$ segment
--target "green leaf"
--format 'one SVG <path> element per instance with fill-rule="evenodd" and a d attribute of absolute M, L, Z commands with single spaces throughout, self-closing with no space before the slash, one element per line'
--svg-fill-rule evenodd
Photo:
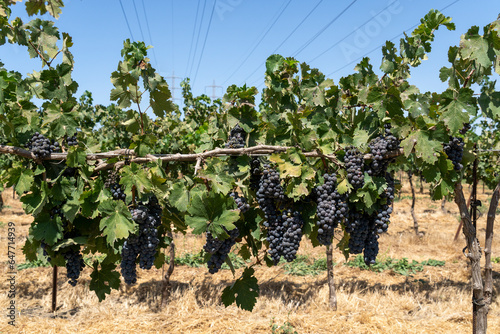
<path fill-rule="evenodd" d="M 111 294 L 111 289 L 115 289 L 118 290 L 120 286 L 120 275 L 116 270 L 115 272 L 116 265 L 112 263 L 101 263 L 99 271 L 99 263 L 95 260 L 93 271 L 90 276 L 91 277 L 91 281 L 89 286 L 90 290 L 94 291 L 99 299 L 99 301 L 105 300 L 106 294 Z"/>
<path fill-rule="evenodd" d="M 37 216 L 42 210 L 45 205 L 48 201 L 48 194 L 50 191 L 48 188 L 47 182 L 42 181 L 40 188 L 32 189 L 32 192 L 25 195 L 20 199 L 24 203 L 25 211 L 32 214 L 33 216 Z"/>
<path fill-rule="evenodd" d="M 21 195 L 25 192 L 29 191 L 34 180 L 34 173 L 29 169 L 23 169 L 17 182 L 15 186 L 16 194 Z"/>
<path fill-rule="evenodd" d="M 252 311 L 257 299 L 259 295 L 259 287 L 257 283 L 257 279 L 253 275 L 255 271 L 253 268 L 246 268 L 243 273 L 242 277 L 238 278 L 232 285 L 227 287 L 223 290 L 222 297 L 222 301 L 226 307 L 232 304 L 236 301 L 237 306 L 244 310 Z"/>
<path fill-rule="evenodd" d="M 53 245 L 59 240 L 63 238 L 62 229 L 62 225 L 58 224 L 56 220 L 50 219 L 48 213 L 44 213 L 37 217 L 32 225 L 32 235 L 36 240 L 43 241 L 49 245 Z"/>
<path fill-rule="evenodd" d="M 232 188 L 232 184 L 234 183 L 234 179 L 228 171 L 228 167 L 227 162 L 222 161 L 218 159 L 212 159 L 211 163 L 207 164 L 206 168 L 199 172 L 198 177 L 208 180 L 213 190 L 223 194 L 227 194 Z"/>
<path fill-rule="evenodd" d="M 267 74 L 272 75 L 275 71 L 279 70 L 282 65 L 283 65 L 285 60 L 283 56 L 276 54 L 269 56 L 266 61 L 266 70 Z"/>
<path fill-rule="evenodd" d="M 66 202 L 62 207 L 62 211 L 65 217 L 71 222 L 74 220 L 80 208 L 80 205 L 79 198 L 77 197 L 66 201 Z"/>
<path fill-rule="evenodd" d="M 476 114 L 476 109 L 477 107 L 476 100 L 473 96 L 474 92 L 470 89 L 466 88 L 461 88 L 458 93 L 458 97 L 455 91 L 448 89 L 441 95 L 442 99 L 439 110 L 442 114 L 442 117 L 445 123 L 449 128 L 452 135 L 456 134 L 459 130 L 463 128 L 463 124 L 469 122 L 471 116 Z"/>
<path fill-rule="evenodd" d="M 159 74 L 155 73 L 154 80 L 149 79 L 150 96 L 150 104 L 153 110 L 154 114 L 158 117 L 164 117 L 166 113 L 168 113 L 174 110 L 174 106 L 171 100 L 171 93 L 169 89 L 168 85 L 165 81 Z"/>
<path fill-rule="evenodd" d="M 63 248 L 75 245 L 84 245 L 88 243 L 88 238 L 83 236 L 72 238 L 71 238 L 63 240 L 64 241 L 59 242 L 52 247 L 52 250 L 56 252 Z"/>
<path fill-rule="evenodd" d="M 67 157 L 67 160 L 66 164 L 70 167 L 76 167 L 81 166 L 86 164 L 86 154 L 87 153 L 82 150 L 77 149 L 76 147 L 73 147 L 69 149 Z"/>
<path fill-rule="evenodd" d="M 131 192 L 134 185 L 139 193 L 146 192 L 150 190 L 153 186 L 147 170 L 140 165 L 132 162 L 129 166 L 125 166 L 122 170 L 120 184 L 125 185 L 125 192 Z"/>
<path fill-rule="evenodd" d="M 239 219 L 240 215 L 237 210 L 227 210 L 232 207 L 234 200 L 228 196 L 212 192 L 205 192 L 200 195 L 194 195 L 187 212 L 191 215 L 186 217 L 186 223 L 193 228 L 193 234 L 200 234 L 206 231 L 208 225 L 210 225 L 210 231 L 214 233 L 217 236 L 225 234 L 222 226 L 226 227 L 226 229 L 231 230 L 235 228 L 234 223 Z"/>
<path fill-rule="evenodd" d="M 414 132 L 409 136 L 401 142 L 401 147 L 403 147 L 404 153 L 407 157 L 411 154 L 414 148 L 417 157 L 422 159 L 429 164 L 434 164 L 438 159 L 438 154 L 442 149 L 442 143 L 438 141 L 430 139 L 428 133 L 421 130 L 419 130 Z"/>
<path fill-rule="evenodd" d="M 42 15 L 48 12 L 52 16 L 57 19 L 62 12 L 61 7 L 65 7 L 62 0 L 27 0 L 25 4 L 26 8 L 26 11 L 30 17 L 37 14 Z M 21 0 L 14 0 L 19 1 Z M 47 4 L 44 3 L 47 2 Z"/>
<path fill-rule="evenodd" d="M 173 185 L 172 189 L 168 198 L 170 204 L 180 211 L 185 212 L 187 210 L 189 202 L 189 191 L 184 183 L 180 182 L 178 182 Z"/>
<path fill-rule="evenodd" d="M 102 219 L 99 226 L 109 245 L 113 245 L 117 239 L 127 238 L 129 234 L 134 232 L 136 225 L 133 221 L 129 210 L 126 206 L 123 201 L 119 201 L 107 200 L 108 201 L 101 202 L 98 207 L 99 211 L 106 215 Z"/>
<path fill-rule="evenodd" d="M 466 34 L 462 36 L 460 43 L 460 53 L 464 59 L 471 59 L 476 61 L 485 68 L 487 68 L 491 66 L 493 59 L 490 59 L 489 54 L 489 45 L 488 41 L 478 34 L 480 28 L 474 25 Z"/>

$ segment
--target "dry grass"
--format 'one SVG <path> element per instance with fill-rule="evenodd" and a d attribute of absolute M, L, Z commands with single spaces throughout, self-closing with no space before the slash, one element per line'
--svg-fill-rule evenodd
<path fill-rule="evenodd" d="M 173 287 L 169 305 L 158 310 L 162 270 L 140 271 L 138 284 L 130 289 L 124 286 L 99 303 L 93 292 L 89 290 L 90 270 L 85 269 L 76 287 L 71 287 L 65 280 L 65 269 L 61 267 L 58 285 L 58 312 L 54 315 L 50 313 L 51 297 L 51 268 L 40 268 L 19 271 L 17 277 L 17 328 L 10 328 L 5 317 L 0 323 L 0 332 L 17 333 L 270 333 L 271 320 L 280 325 L 289 320 L 298 333 L 465 333 L 471 332 L 471 295 L 467 263 L 461 251 L 465 244 L 462 234 L 457 242 L 452 242 L 458 223 L 458 212 L 454 203 L 448 203 L 446 207 L 450 212 L 446 214 L 441 212 L 440 203 L 429 200 L 425 194 L 419 194 L 416 210 L 423 236 L 419 237 L 413 233 L 409 198 L 396 202 L 389 232 L 380 238 L 380 257 L 405 258 L 420 261 L 430 258 L 447 261 L 444 267 L 425 267 L 423 271 L 407 278 L 389 271 L 378 273 L 343 266 L 343 255 L 334 251 L 335 281 L 337 286 L 338 312 L 328 310 L 328 290 L 326 286 L 326 275 L 298 277 L 285 274 L 282 267 L 256 267 L 256 276 L 260 282 L 261 295 L 252 313 L 240 310 L 236 306 L 224 307 L 220 301 L 221 291 L 234 280 L 229 270 L 212 276 L 204 268 L 176 267 L 172 277 Z M 8 208 L 0 214 L 0 222 L 16 222 L 17 234 L 17 262 L 25 261 L 21 250 L 32 217 L 23 215 L 19 202 L 13 199 L 10 191 L 3 195 Z M 201 238 L 193 236 L 175 238 L 179 254 L 198 251 L 204 242 Z M 498 299 L 495 298 L 488 317 L 490 333 L 500 333 L 500 311 Z M 6 228 L 4 223 L 0 229 L 0 256 L 2 277 L 7 277 L 6 256 Z M 324 257 L 324 248 L 314 248 L 304 239 L 300 252 L 311 257 Z M 493 264 L 496 296 L 499 290 L 500 264 Z M 484 242 L 485 214 L 478 222 L 480 242 Z M 0 296 L 1 309 L 5 311 L 8 300 L 5 293 Z M 500 256 L 498 239 L 493 246 L 493 257 Z M 0 287 L 5 292 L 8 284 L 2 279 Z M 488 194 L 481 194 L 482 203 L 487 203 Z M 403 187 L 403 196 L 408 196 L 408 188 Z"/>

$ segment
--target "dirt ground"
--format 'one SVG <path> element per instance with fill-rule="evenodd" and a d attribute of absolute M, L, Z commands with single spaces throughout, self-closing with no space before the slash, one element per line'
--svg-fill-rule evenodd
<path fill-rule="evenodd" d="M 7 242 L 7 222 L 14 222 L 16 226 L 16 262 L 25 262 L 22 249 L 32 218 L 23 214 L 21 206 L 8 189 L 3 195 L 6 207 L 0 214 L 0 273 L 0 306 L 3 313 L 0 324 L 0 333 L 254 333 L 272 333 L 271 324 L 282 325 L 287 322 L 299 333 L 471 333 L 471 298 L 470 273 L 466 259 L 462 253 L 465 243 L 463 234 L 454 243 L 453 238 L 458 226 L 458 209 L 453 202 L 446 203 L 447 214 L 441 210 L 441 202 L 432 202 L 427 194 L 417 193 L 416 213 L 422 235 L 416 236 L 412 229 L 410 187 L 405 183 L 400 198 L 395 204 L 389 231 L 380 238 L 379 260 L 387 257 L 420 261 L 431 259 L 447 261 L 443 267 L 424 266 L 424 270 L 411 276 L 399 275 L 389 270 L 380 273 L 344 266 L 345 259 L 338 250 L 334 250 L 335 282 L 337 288 L 338 310 L 334 312 L 328 308 L 328 291 L 325 271 L 317 276 L 293 276 L 285 273 L 283 266 L 270 268 L 256 266 L 256 276 L 260 285 L 260 296 L 253 312 L 242 311 L 235 306 L 225 308 L 220 299 L 221 291 L 235 280 L 228 269 L 211 276 L 205 267 L 176 266 L 172 278 L 172 293 L 167 307 L 159 309 L 162 270 L 139 270 L 138 285 L 127 288 L 124 283 L 101 303 L 89 288 L 90 269 L 84 270 L 75 288 L 67 284 L 65 268 L 59 268 L 58 293 L 58 309 L 55 315 L 50 312 L 52 268 L 37 268 L 18 271 L 16 277 L 16 328 L 7 324 L 8 287 Z M 493 263 L 494 299 L 488 318 L 488 333 L 500 333 L 500 309 L 497 297 L 500 285 L 500 264 Z M 177 255 L 199 252 L 204 242 L 203 238 L 190 235 L 176 237 Z M 299 253 L 314 258 L 325 257 L 325 247 L 313 248 L 308 240 L 303 239 Z M 483 246 L 486 220 L 485 213 L 478 220 L 478 238 Z M 491 192 L 483 192 L 480 186 L 479 197 L 485 206 L 481 211 L 486 212 Z M 493 244 L 492 257 L 500 257 L 498 236 Z M 497 215 L 496 226 L 500 223 Z"/>

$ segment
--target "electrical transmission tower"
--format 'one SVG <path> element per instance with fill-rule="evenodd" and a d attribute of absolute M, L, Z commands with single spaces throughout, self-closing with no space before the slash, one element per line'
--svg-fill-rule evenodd
<path fill-rule="evenodd" d="M 172 96 L 172 100 L 181 100 L 181 98 L 176 98 L 175 95 L 175 90 L 180 90 L 181 88 L 175 86 L 176 79 L 182 79 L 181 77 L 175 76 L 175 72 L 173 71 L 171 76 L 164 77 L 167 79 L 171 79 L 171 84 L 169 88 L 170 88 Z"/>
<path fill-rule="evenodd" d="M 221 89 L 221 94 L 223 91 L 223 87 L 221 86 L 215 85 L 215 80 L 213 80 L 213 84 L 208 86 L 205 86 L 205 94 L 207 89 L 208 88 L 212 88 L 212 95 L 210 97 L 213 99 L 220 98 L 220 96 L 216 96 L 216 89 L 219 88 Z"/>

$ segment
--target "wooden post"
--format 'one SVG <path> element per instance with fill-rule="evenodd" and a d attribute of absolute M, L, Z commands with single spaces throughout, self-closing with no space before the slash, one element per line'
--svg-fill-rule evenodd
<path fill-rule="evenodd" d="M 409 182 L 410 184 L 412 195 L 411 214 L 413 219 L 415 235 L 416 233 L 417 237 L 419 233 L 418 229 L 418 223 L 414 210 L 415 204 L 416 198 L 415 200 L 416 194 L 415 196 L 415 191 L 412 180 L 412 172 L 410 171 L 408 171 Z"/>
<path fill-rule="evenodd" d="M 464 251 L 465 256 L 468 258 L 471 264 L 471 279 L 473 295 L 472 297 L 473 311 L 473 317 L 472 321 L 474 334 L 485 334 L 486 324 L 484 315 L 484 296 L 483 283 L 481 275 L 481 268 L 480 263 L 481 255 L 481 251 L 479 243 L 476 237 L 476 231 L 471 219 L 463 192 L 462 186 L 460 182 L 457 182 L 454 189 L 455 201 L 459 209 L 463 226 L 463 232 L 466 238 L 467 252 Z"/>
<path fill-rule="evenodd" d="M 335 285 L 334 281 L 333 264 L 333 260 L 332 249 L 331 245 L 327 245 L 326 247 L 327 265 L 327 279 L 329 290 L 329 306 L 333 311 L 337 311 L 337 301 Z"/>
<path fill-rule="evenodd" d="M 54 265 L 53 267 L 52 284 L 52 311 L 53 313 L 56 311 L 57 305 L 57 281 L 58 271 L 58 267 Z"/>
<path fill-rule="evenodd" d="M 169 266 L 164 276 L 162 284 L 162 294 L 161 298 L 160 309 L 161 309 L 163 305 L 166 305 L 171 293 L 171 288 L 170 277 L 174 271 L 175 259 L 175 245 L 172 233 L 170 230 L 167 235 L 171 240 L 169 254 L 170 259 L 169 262 Z"/>
<path fill-rule="evenodd" d="M 492 299 L 493 285 L 492 273 L 491 254 L 495 217 L 496 210 L 499 204 L 500 196 L 500 181 L 496 187 L 492 195 L 487 218 L 485 245 L 484 251 L 485 255 L 484 284 L 484 302 L 485 306 L 482 310 L 482 314 L 478 315 L 484 317 L 485 329 L 485 333 L 487 328 L 487 317 L 491 303 Z"/>

